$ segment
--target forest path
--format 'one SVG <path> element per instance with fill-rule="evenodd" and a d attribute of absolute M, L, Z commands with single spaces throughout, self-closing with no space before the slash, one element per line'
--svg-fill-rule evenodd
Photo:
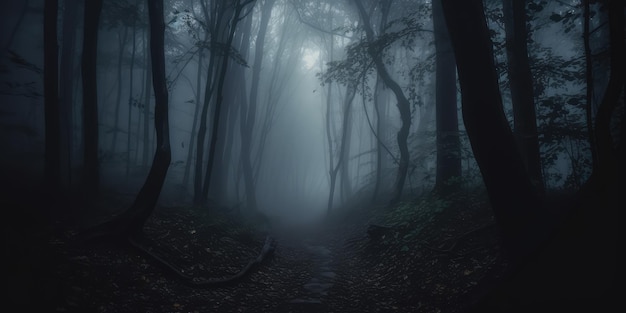
<path fill-rule="evenodd" d="M 271 235 L 276 238 L 277 248 L 275 252 L 278 256 L 282 254 L 299 255 L 301 259 L 299 266 L 303 266 L 306 270 L 306 278 L 301 280 L 298 289 L 291 292 L 298 296 L 292 297 L 288 296 L 283 304 L 279 306 L 279 312 L 331 312 L 340 308 L 348 303 L 337 303 L 346 296 L 341 294 L 345 288 L 336 288 L 346 284 L 345 276 L 354 276 L 356 273 L 346 273 L 351 270 L 342 265 L 346 259 L 355 253 L 346 242 L 357 237 L 365 236 L 365 230 L 370 223 L 370 218 L 351 218 L 349 223 L 332 218 L 321 220 L 315 223 L 300 225 L 283 226 L 273 230 Z"/>

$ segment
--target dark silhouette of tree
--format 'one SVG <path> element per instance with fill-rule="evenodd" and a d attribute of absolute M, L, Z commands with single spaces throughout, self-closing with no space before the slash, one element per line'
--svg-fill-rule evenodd
<path fill-rule="evenodd" d="M 544 190 L 540 158 L 535 108 L 532 75 L 528 56 L 527 43 L 528 34 L 526 20 L 526 1 L 503 0 L 503 8 L 506 36 L 506 53 L 508 61 L 508 75 L 512 101 L 514 121 L 514 132 L 521 155 L 532 182 L 538 190 Z"/>
<path fill-rule="evenodd" d="M 386 120 L 383 114 L 384 108 L 388 105 L 386 101 L 386 96 L 385 86 L 379 74 L 376 79 L 374 94 L 373 98 L 374 102 L 374 110 L 376 122 L 376 128 L 374 136 L 376 137 L 376 174 L 374 190 L 372 197 L 373 201 L 377 199 L 379 195 L 383 178 L 383 167 L 385 151 L 386 147 L 380 138 L 381 134 L 385 131 L 385 125 Z M 389 13 L 393 0 L 383 0 L 381 3 L 381 19 L 379 27 L 379 36 L 383 34 L 387 25 Z"/>
<path fill-rule="evenodd" d="M 240 0 L 232 2 L 216 2 L 210 11 L 206 3 L 201 2 L 204 18 L 205 32 L 211 35 L 205 43 L 210 51 L 203 106 L 200 115 L 200 121 L 197 138 L 196 159 L 196 165 L 194 173 L 194 204 L 202 204 L 207 201 L 217 146 L 217 140 L 225 135 L 219 133 L 223 99 L 223 92 L 229 59 L 235 56 L 231 50 L 237 26 L 241 19 L 241 14 L 248 5 L 254 2 L 254 0 Z M 211 127 L 207 165 L 203 178 L 202 169 L 202 164 L 204 160 L 205 141 L 208 129 L 209 103 L 213 103 L 213 117 Z"/>
<path fill-rule="evenodd" d="M 594 89 L 593 66 L 593 62 L 590 41 L 591 32 L 590 31 L 590 0 L 583 0 L 583 39 L 585 62 L 585 70 L 586 92 L 585 101 L 586 99 L 586 112 L 587 134 L 592 157 L 592 166 L 593 170 L 597 170 L 598 166 L 598 154 L 594 129 L 593 120 L 593 99 Z"/>
<path fill-rule="evenodd" d="M 513 134 L 504 113 L 493 56 L 493 49 L 485 19 L 482 0 L 443 0 L 443 10 L 455 54 L 462 96 L 462 108 L 463 118 L 474 156 L 480 169 L 496 220 L 500 227 L 507 246 L 512 254 L 522 256 L 532 251 L 537 243 L 529 238 L 531 221 L 536 221 L 540 211 L 540 204 L 518 151 Z M 537 236 L 541 235 L 540 229 L 533 229 Z"/>
<path fill-rule="evenodd" d="M 102 237 L 111 237 L 119 239 L 123 239 L 140 234 L 144 224 L 155 208 L 162 187 L 171 161 L 171 152 L 169 134 L 168 109 L 168 92 L 166 83 L 164 41 L 165 25 L 163 15 L 163 0 L 148 0 L 148 9 L 150 24 L 150 47 L 152 74 L 152 80 L 155 97 L 155 123 L 157 147 L 151 167 L 144 184 L 130 208 L 113 219 L 88 230 L 81 235 L 81 240 L 86 241 Z"/>
<path fill-rule="evenodd" d="M 62 40 L 60 64 L 60 78 L 59 85 L 60 89 L 61 123 L 61 167 L 62 171 L 61 175 L 63 182 L 69 186 L 72 184 L 72 170 L 73 164 L 72 160 L 74 153 L 72 142 L 73 130 L 74 97 L 75 67 L 76 32 L 78 16 L 76 0 L 66 0 L 64 4 L 62 32 L 63 40 Z"/>
<path fill-rule="evenodd" d="M 210 187 L 211 177 L 216 153 L 217 139 L 225 135 L 218 133 L 223 100 L 223 92 L 229 60 L 231 57 L 230 48 L 232 44 L 237 25 L 240 21 L 242 12 L 247 5 L 252 3 L 256 0 L 239 0 L 234 3 L 231 3 L 232 7 L 226 9 L 234 11 L 229 20 L 223 21 L 229 25 L 225 43 L 223 43 L 225 47 L 217 74 L 217 84 L 214 115 L 208 155 L 208 160 L 202 192 L 202 202 L 206 202 L 208 195 L 208 191 Z"/>
<path fill-rule="evenodd" d="M 617 156 L 614 139 L 611 133 L 611 121 L 615 109 L 618 105 L 621 97 L 623 97 L 624 84 L 626 80 L 626 64 L 624 57 L 626 50 L 624 24 L 624 4 L 622 1 L 608 0 L 609 38 L 610 73 L 608 84 L 605 91 L 604 96 L 598 108 L 595 120 L 595 131 L 598 154 L 598 169 L 597 173 L 603 176 L 607 175 L 617 167 Z"/>
<path fill-rule="evenodd" d="M 436 56 L 436 130 L 437 159 L 436 172 L 436 182 L 435 189 L 445 194 L 458 188 L 461 171 L 461 152 L 458 128 L 457 103 L 456 76 L 456 65 L 454 59 L 454 54 L 443 15 L 440 0 L 434 0 L 432 4 L 432 10 Z"/>
<path fill-rule="evenodd" d="M 246 197 L 247 209 L 252 210 L 257 210 L 256 190 L 252 165 L 251 157 L 253 141 L 252 140 L 253 132 L 257 117 L 258 96 L 258 91 L 260 80 L 260 76 L 264 53 L 265 38 L 272 10 L 275 0 L 265 0 L 261 9 L 261 18 L 255 44 L 254 63 L 252 67 L 252 71 L 251 86 L 247 109 L 243 114 L 245 118 L 241 120 L 242 126 L 241 138 L 242 142 L 241 151 L 242 167 Z"/>
<path fill-rule="evenodd" d="M 60 129 L 60 111 L 58 81 L 59 74 L 58 55 L 57 25 L 58 11 L 58 0 L 45 1 L 44 14 L 44 79 L 45 113 L 45 181 L 47 187 L 54 195 L 60 181 L 60 138 L 61 134 Z"/>
<path fill-rule="evenodd" d="M 397 139 L 400 155 L 398 170 L 395 185 L 395 191 L 391 201 L 393 203 L 398 202 L 401 197 L 408 170 L 409 162 L 409 153 L 407 143 L 411 121 L 411 112 L 410 103 L 399 84 L 393 79 L 387 70 L 382 58 L 382 49 L 373 43 L 375 39 L 373 31 L 370 22 L 370 18 L 363 5 L 359 0 L 354 0 L 366 34 L 367 40 L 370 43 L 367 50 L 375 65 L 378 73 L 386 86 L 389 87 L 396 97 L 398 110 L 399 110 L 402 124 L 397 134 Z"/>
<path fill-rule="evenodd" d="M 97 84 L 97 62 L 98 28 L 103 0 L 85 1 L 84 14 L 84 33 L 81 71 L 82 69 L 83 101 L 83 129 L 84 151 L 83 188 L 86 190 L 84 195 L 88 200 L 92 200 L 98 195 L 99 184 L 98 135 L 98 107 Z"/>

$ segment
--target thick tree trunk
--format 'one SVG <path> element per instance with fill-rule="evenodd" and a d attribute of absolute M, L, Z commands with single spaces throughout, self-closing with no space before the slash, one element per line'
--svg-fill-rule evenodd
<path fill-rule="evenodd" d="M 615 147 L 616 145 L 611 134 L 611 121 L 613 113 L 619 102 L 620 98 L 623 94 L 626 77 L 626 63 L 624 59 L 626 52 L 625 34 L 624 27 L 625 23 L 624 16 L 624 1 L 610 0 L 608 4 L 609 32 L 610 48 L 609 49 L 611 70 L 607 87 L 597 112 L 595 120 L 595 132 L 598 151 L 598 173 L 605 176 L 615 169 L 618 161 Z"/>
<path fill-rule="evenodd" d="M 168 108 L 168 94 L 165 69 L 164 34 L 165 28 L 163 12 L 163 0 L 148 0 L 148 6 L 150 25 L 150 47 L 153 89 L 155 96 L 155 125 L 157 146 L 152 165 L 150 171 L 142 188 L 136 198 L 131 208 L 128 212 L 134 216 L 130 225 L 130 232 L 139 232 L 145 222 L 152 212 L 155 206 L 163 185 L 171 160 L 171 153 L 169 133 Z"/>
<path fill-rule="evenodd" d="M 155 123 L 157 142 L 157 147 L 151 167 L 145 182 L 134 201 L 130 209 L 117 216 L 112 220 L 93 228 L 82 234 L 82 240 L 87 241 L 101 237 L 126 238 L 140 234 L 144 224 L 155 208 L 161 190 L 171 161 L 171 152 L 169 136 L 168 107 L 168 95 L 165 71 L 164 38 L 165 25 L 163 15 L 163 0 L 148 0 L 148 6 L 150 25 L 150 49 L 153 72 L 152 82 L 155 94 Z"/>
<path fill-rule="evenodd" d="M 83 105 L 83 126 L 84 160 L 83 188 L 85 188 L 85 196 L 90 202 L 97 196 L 99 187 L 99 170 L 98 149 L 99 145 L 98 116 L 97 73 L 97 60 L 98 28 L 100 16 L 103 0 L 85 1 L 84 26 L 84 33 L 82 59 Z"/>
<path fill-rule="evenodd" d="M 433 8 L 433 19 L 436 54 L 436 129 L 437 162 L 436 169 L 436 184 L 435 189 L 445 194 L 456 190 L 459 186 L 458 179 L 461 175 L 461 152 L 458 128 L 456 79 L 456 65 L 448 31 L 446 27 L 441 5 L 441 0 L 432 1 Z"/>
<path fill-rule="evenodd" d="M 514 119 L 514 133 L 521 156 L 531 180 L 536 188 L 541 192 L 543 191 L 542 167 L 540 157 L 537 128 L 532 76 L 527 49 L 527 41 L 528 37 L 526 19 L 526 0 L 503 0 L 503 8 L 506 36 L 506 48 L 508 63 L 508 72 Z"/>
<path fill-rule="evenodd" d="M 496 220 L 502 231 L 505 242 L 514 258 L 519 259 L 534 249 L 543 235 L 541 229 L 528 229 L 532 226 L 538 226 L 539 216 L 541 212 L 539 202 L 518 151 L 513 134 L 509 126 L 503 109 L 496 70 L 493 61 L 493 50 L 489 35 L 481 0 L 443 0 L 443 10 L 455 54 L 462 94 L 462 109 L 464 122 L 475 158 L 482 174 Z"/>
<path fill-rule="evenodd" d="M 410 103 L 399 84 L 394 80 L 388 72 L 382 59 L 382 51 L 377 50 L 374 45 L 369 45 L 368 52 L 374 61 L 378 73 L 386 86 L 390 88 L 396 97 L 398 108 L 402 122 L 401 127 L 397 134 L 397 141 L 400 152 L 400 157 L 397 176 L 396 175 L 395 191 L 390 203 L 397 203 L 401 198 L 408 170 L 409 162 L 409 152 L 407 142 L 411 121 L 411 114 Z M 372 42 L 375 38 L 370 23 L 370 19 L 360 0 L 353 1 L 356 5 L 365 30 L 368 42 Z"/>
<path fill-rule="evenodd" d="M 60 181 L 60 111 L 58 85 L 58 76 L 59 72 L 58 57 L 57 23 L 58 13 L 58 0 L 50 0 L 45 2 L 44 13 L 44 86 L 45 108 L 45 167 L 44 171 L 46 188 L 54 195 Z"/>
<path fill-rule="evenodd" d="M 72 167 L 73 147 L 72 140 L 73 132 L 74 96 L 75 56 L 77 17 L 77 5 L 76 0 L 65 0 L 62 31 L 62 45 L 60 65 L 60 79 L 59 83 L 60 87 L 61 123 L 61 172 L 62 183 L 69 187 L 72 183 Z"/>

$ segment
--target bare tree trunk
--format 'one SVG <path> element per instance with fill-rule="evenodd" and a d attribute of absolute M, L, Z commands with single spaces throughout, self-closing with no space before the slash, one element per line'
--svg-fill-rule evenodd
<path fill-rule="evenodd" d="M 341 144 L 338 158 L 337 163 L 332 169 L 331 167 L 330 176 L 331 186 L 328 203 L 328 213 L 332 208 L 337 175 L 342 167 L 346 165 L 347 148 L 346 139 L 348 135 L 349 129 L 350 112 L 354 98 L 356 94 L 356 82 L 354 83 L 348 83 L 343 105 L 343 116 L 342 127 Z"/>
<path fill-rule="evenodd" d="M 118 86 L 115 111 L 114 121 L 113 132 L 113 137 L 111 142 L 110 153 L 115 154 L 115 150 L 117 142 L 117 137 L 119 129 L 119 113 L 121 105 L 123 81 L 122 76 L 122 69 L 124 52 L 128 34 L 128 27 L 124 26 L 124 33 L 120 36 L 118 32 L 119 45 L 117 74 Z"/>
<path fill-rule="evenodd" d="M 220 135 L 219 132 L 220 119 L 223 100 L 223 89 L 230 56 L 228 49 L 223 55 L 219 73 L 216 78 L 218 83 L 216 91 L 215 112 L 213 118 L 213 124 L 210 143 L 207 168 L 205 179 L 205 183 L 203 187 L 202 194 L 205 202 L 210 185 L 215 157 L 217 141 Z M 250 0 L 242 1 L 241 0 L 232 5 L 235 7 L 231 9 L 235 11 L 229 16 L 230 20 L 226 29 L 227 31 L 227 38 L 225 44 L 226 47 L 230 47 L 232 44 L 236 30 L 237 23 L 239 22 L 241 13 L 245 6 L 254 1 Z"/>
<path fill-rule="evenodd" d="M 131 144 L 132 110 L 134 98 L 133 97 L 134 75 L 134 68 L 136 49 L 136 20 L 133 20 L 133 24 L 132 31 L 133 32 L 131 53 L 129 75 L 129 90 L 128 103 L 127 138 L 126 165 L 126 179 L 128 180 L 129 176 L 131 161 Z M 135 146 L 135 150 L 138 148 Z"/>
<path fill-rule="evenodd" d="M 196 130 L 199 118 L 198 115 L 200 107 L 202 74 L 203 47 L 200 47 L 198 53 L 198 64 L 196 82 L 196 97 L 194 103 L 194 111 L 192 127 L 189 140 L 188 147 L 187 162 L 186 160 L 182 184 L 184 190 L 186 190 L 188 186 L 191 166 L 193 159 L 193 155 L 195 144 Z"/>
<path fill-rule="evenodd" d="M 583 18 L 583 31 L 584 51 L 586 68 L 585 66 L 586 88 L 586 119 L 589 145 L 592 157 L 592 167 L 594 171 L 598 169 L 598 155 L 593 122 L 593 97 L 594 91 L 593 68 L 593 62 L 590 41 L 590 5 L 589 0 L 583 0 L 584 9 Z"/>
<path fill-rule="evenodd" d="M 62 31 L 63 36 L 61 57 L 60 64 L 60 79 L 59 83 L 60 87 L 61 123 L 61 171 L 67 174 L 61 174 L 63 182 L 66 186 L 71 186 L 72 182 L 72 160 L 73 150 L 72 139 L 73 134 L 74 94 L 74 60 L 75 54 L 77 18 L 76 0 L 65 0 Z"/>
<path fill-rule="evenodd" d="M 249 103 L 246 114 L 245 119 L 241 121 L 245 126 L 242 133 L 242 145 L 241 154 L 243 169 L 244 184 L 246 192 L 247 210 L 257 210 L 256 191 L 252 166 L 251 162 L 252 146 L 252 139 L 254 127 L 256 120 L 256 113 L 258 102 L 258 90 L 260 79 L 260 75 L 263 59 L 265 39 L 274 1 L 275 0 L 266 0 L 261 11 L 261 20 L 255 44 L 255 58 L 252 73 Z"/>
<path fill-rule="evenodd" d="M 146 76 L 144 89 L 143 112 L 143 140 L 142 169 L 147 171 L 150 152 L 150 130 L 149 126 L 150 116 L 151 96 L 150 79 L 152 75 L 152 67 L 148 65 L 151 63 L 151 57 L 148 50 L 144 50 L 146 63 L 146 70 L 145 74 Z M 147 30 L 146 32 L 146 38 L 148 35 Z"/>
<path fill-rule="evenodd" d="M 497 75 L 493 60 L 493 50 L 481 0 L 443 0 L 443 10 L 454 49 L 462 94 L 462 109 L 465 126 L 476 161 L 481 171 L 495 217 L 500 227 L 509 251 L 517 260 L 534 250 L 544 234 L 539 227 L 543 212 L 516 145 L 515 139 L 507 121 L 502 104 Z"/>
<path fill-rule="evenodd" d="M 624 59 L 626 52 L 626 45 L 624 41 L 625 34 L 624 27 L 624 1 L 610 0 L 608 4 L 610 49 L 609 49 L 611 70 L 607 87 L 597 112 L 595 122 L 595 127 L 596 141 L 598 149 L 598 162 L 599 160 L 598 172 L 601 176 L 608 175 L 616 166 L 617 162 L 615 146 L 611 133 L 611 120 L 613 113 L 619 102 L 620 96 L 622 96 L 626 79 L 626 63 Z"/>
<path fill-rule="evenodd" d="M 344 121 L 343 128 L 345 129 L 341 144 L 342 145 L 341 150 L 343 154 L 341 157 L 342 163 L 340 169 L 341 174 L 340 178 L 341 180 L 340 193 L 342 201 L 345 203 L 352 193 L 350 169 L 350 155 L 351 149 L 353 120 L 352 115 L 352 105 L 349 105 L 343 113 L 344 115 Z M 352 97 L 351 103 L 353 101 L 356 91 L 356 86 L 354 86 L 355 91 L 354 93 L 350 90 L 347 90 L 346 97 Z"/>
<path fill-rule="evenodd" d="M 98 149 L 99 145 L 98 116 L 97 73 L 97 60 L 98 28 L 100 16 L 103 0 L 85 1 L 84 28 L 82 63 L 83 99 L 83 120 L 84 160 L 84 167 L 83 186 L 86 190 L 84 195 L 90 202 L 97 196 L 99 187 L 99 170 Z"/>
<path fill-rule="evenodd" d="M 60 180 L 60 109 L 58 91 L 58 76 L 59 72 L 58 55 L 57 25 L 58 13 L 58 0 L 50 0 L 45 2 L 44 11 L 44 83 L 45 117 L 45 182 L 47 190 L 49 190 L 54 197 L 57 193 Z"/>
<path fill-rule="evenodd" d="M 95 227 L 82 234 L 82 240 L 87 241 L 102 237 L 110 237 L 126 239 L 140 234 L 146 221 L 152 213 L 155 207 L 165 179 L 171 160 L 171 152 L 169 136 L 168 107 L 168 95 L 165 70 L 164 37 L 165 26 L 163 16 L 163 0 L 148 0 L 148 8 L 150 23 L 150 47 L 153 72 L 152 82 L 155 93 L 155 124 L 157 140 L 157 147 L 151 167 L 144 184 L 130 208 L 113 219 Z"/>
<path fill-rule="evenodd" d="M 409 154 L 407 142 L 411 121 L 411 114 L 410 103 L 404 94 L 402 89 L 395 80 L 391 77 L 386 68 L 382 59 L 382 51 L 377 50 L 374 45 L 368 45 L 368 52 L 374 61 L 378 73 L 383 80 L 386 86 L 390 88 L 396 97 L 398 108 L 402 122 L 401 127 L 397 134 L 397 140 L 400 152 L 400 157 L 397 176 L 396 175 L 395 192 L 391 200 L 392 204 L 398 202 L 401 198 L 402 193 L 408 170 L 409 160 Z M 366 34 L 368 42 L 372 42 L 375 38 L 370 22 L 369 16 L 365 10 L 360 0 L 354 0 L 360 15 Z"/>
<path fill-rule="evenodd" d="M 383 103 L 382 99 L 386 99 L 385 94 L 385 87 L 381 78 L 378 74 L 376 80 L 374 94 L 374 103 L 376 122 L 376 132 L 375 136 L 376 146 L 376 177 L 374 190 L 372 199 L 376 200 L 380 192 L 380 187 L 382 182 L 384 149 L 382 140 L 383 136 L 382 135 L 384 127 L 384 119 L 381 115 L 381 106 L 386 106 L 387 102 Z M 387 24 L 389 11 L 393 0 L 384 0 L 381 4 L 381 22 L 379 26 L 379 35 L 382 35 Z"/>
<path fill-rule="evenodd" d="M 436 183 L 435 189 L 445 194 L 455 191 L 459 186 L 458 180 L 453 180 L 461 176 L 460 142 L 458 130 L 456 78 L 456 64 L 447 28 L 445 23 L 441 6 L 441 0 L 436 0 L 432 2 L 433 12 L 433 19 L 436 54 L 436 118 L 437 150 Z"/>
<path fill-rule="evenodd" d="M 509 80 L 514 117 L 514 132 L 521 155 L 531 180 L 538 190 L 542 192 L 544 188 L 541 167 L 535 108 L 532 75 L 529 62 L 527 47 L 527 41 L 528 37 L 526 19 L 525 0 L 503 0 L 503 9 L 505 25 Z"/>

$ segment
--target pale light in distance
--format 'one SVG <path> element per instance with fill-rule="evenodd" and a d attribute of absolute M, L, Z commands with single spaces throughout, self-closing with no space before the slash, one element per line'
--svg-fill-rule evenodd
<path fill-rule="evenodd" d="M 315 49 L 305 48 L 302 55 L 303 64 L 306 70 L 309 70 L 316 66 L 319 58 L 319 50 Z"/>

